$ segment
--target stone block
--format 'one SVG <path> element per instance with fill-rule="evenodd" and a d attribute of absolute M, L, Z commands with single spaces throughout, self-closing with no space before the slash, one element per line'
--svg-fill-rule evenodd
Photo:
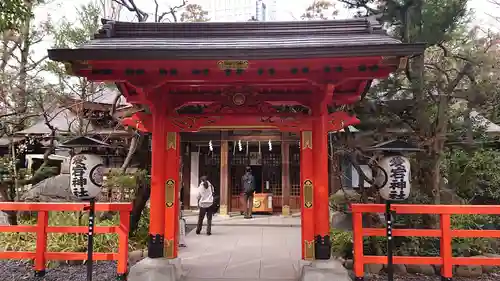
<path fill-rule="evenodd" d="M 383 269 L 383 265 L 381 264 L 365 264 L 364 267 L 364 271 L 367 273 L 373 274 L 377 274 L 381 272 Z"/>
<path fill-rule="evenodd" d="M 138 262 L 144 258 L 144 251 L 142 250 L 137 250 L 129 252 L 129 262 L 130 264 L 134 264 Z"/>
<path fill-rule="evenodd" d="M 10 225 L 8 218 L 8 214 L 2 211 L 0 211 L 0 225 Z"/>
<path fill-rule="evenodd" d="M 407 270 L 405 265 L 403 264 L 393 264 L 393 272 L 397 274 L 407 274 Z M 384 269 L 387 273 L 387 265 L 384 265 Z"/>
<path fill-rule="evenodd" d="M 310 262 L 310 264 L 303 263 L 303 265 L 300 280 L 303 281 L 329 281 L 333 280 L 338 281 L 351 281 L 350 277 L 347 270 L 340 261 L 336 260 L 328 260 L 324 261 L 316 260 L 317 261 Z"/>
<path fill-rule="evenodd" d="M 485 273 L 492 273 L 498 271 L 499 267 L 495 266 L 486 265 L 482 265 L 482 271 L 483 275 Z M 476 256 L 482 258 L 487 258 L 489 257 L 485 255 L 483 256 Z M 495 256 L 490 256 L 493 257 Z"/>
<path fill-rule="evenodd" d="M 440 264 L 435 264 L 433 265 L 436 275 L 443 275 L 441 274 L 442 266 L 441 264 Z M 455 272 L 454 267 L 453 268 L 453 272 Z"/>
<path fill-rule="evenodd" d="M 478 265 L 460 265 L 462 266 L 457 266 L 456 271 L 456 276 L 463 277 L 478 277 L 482 275 L 482 267 Z"/>
<path fill-rule="evenodd" d="M 405 266 L 408 273 L 419 274 L 427 275 L 428 276 L 432 276 L 436 274 L 435 271 L 434 267 L 432 265 L 422 264 L 409 264 Z"/>
<path fill-rule="evenodd" d="M 345 261 L 344 264 L 345 268 L 349 270 L 352 270 L 353 269 L 354 261 L 351 259 L 349 259 Z"/>
<path fill-rule="evenodd" d="M 156 259 L 146 258 L 137 263 L 131 267 L 128 277 L 127 281 L 156 281 L 160 280 L 165 281 L 176 281 L 180 280 L 183 274 L 180 259 L 168 259 L 160 258 Z"/>
<path fill-rule="evenodd" d="M 493 273 L 498 271 L 499 269 L 500 268 L 496 266 L 492 266 L 484 265 L 482 267 L 482 272 L 485 273 Z"/>

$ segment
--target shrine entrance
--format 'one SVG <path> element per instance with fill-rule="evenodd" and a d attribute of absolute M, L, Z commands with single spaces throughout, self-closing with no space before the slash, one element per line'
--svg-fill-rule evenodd
<path fill-rule="evenodd" d="M 129 102 L 142 109 L 123 121 L 125 125 L 152 133 L 152 169 L 151 180 L 149 258 L 175 259 L 178 254 L 179 185 L 180 132 L 244 130 L 270 130 L 300 134 L 300 175 L 294 175 L 294 182 L 301 182 L 302 258 L 308 260 L 329 259 L 331 254 L 328 191 L 328 158 L 327 133 L 359 122 L 347 109 L 346 105 L 356 102 L 368 90 L 373 79 L 384 78 L 399 68 L 405 67 L 406 57 L 423 52 L 425 44 L 403 44 L 389 37 L 379 23 L 370 19 L 361 18 L 340 21 L 209 23 L 138 23 L 103 21 L 103 26 L 94 39 L 76 49 L 61 49 L 49 50 L 49 58 L 66 63 L 69 72 L 96 81 L 113 81 Z M 237 182 L 239 168 L 229 171 L 229 161 L 236 163 L 238 158 L 229 156 L 229 141 L 222 138 L 220 186 L 228 186 L 232 172 Z M 263 169 L 262 179 L 279 177 L 279 169 L 273 164 L 280 159 L 261 160 L 270 161 L 269 176 Z M 221 194 L 221 213 L 233 201 L 232 194 Z"/>

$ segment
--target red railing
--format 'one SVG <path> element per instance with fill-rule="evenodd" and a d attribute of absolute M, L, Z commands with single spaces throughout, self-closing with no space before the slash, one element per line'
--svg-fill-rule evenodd
<path fill-rule="evenodd" d="M 37 225 L 0 226 L 0 232 L 26 232 L 36 233 L 36 248 L 34 252 L 28 251 L 8 251 L 0 252 L 0 259 L 34 259 L 34 268 L 36 276 L 43 276 L 45 272 L 47 261 L 52 260 L 87 260 L 87 253 L 81 252 L 47 252 L 47 233 L 88 233 L 88 226 L 49 226 L 48 222 L 49 218 L 48 213 L 54 211 L 83 211 L 89 207 L 90 203 L 35 203 L 13 202 L 0 202 L 0 210 L 7 211 L 26 211 L 37 212 Z M 133 209 L 131 203 L 96 203 L 95 208 L 96 212 L 108 211 L 119 212 L 120 218 L 120 226 L 97 226 L 93 229 L 95 234 L 117 233 L 118 237 L 118 253 L 93 253 L 93 260 L 117 260 L 117 273 L 119 277 L 125 277 L 127 273 L 128 251 L 128 236 L 130 224 L 130 211 Z"/>
<path fill-rule="evenodd" d="M 462 214 L 500 215 L 500 206 L 493 206 L 477 205 L 473 206 L 461 205 L 423 205 L 393 204 L 390 209 L 397 214 L 436 214 L 440 216 L 440 229 L 393 229 L 393 236 L 433 237 L 437 237 L 441 238 L 440 257 L 394 256 L 392 261 L 396 264 L 435 264 L 442 265 L 441 270 L 441 275 L 444 280 L 451 280 L 453 272 L 453 265 L 479 265 L 500 266 L 500 258 L 478 257 L 452 257 L 452 238 L 476 238 L 480 237 L 487 238 L 500 238 L 500 230 L 459 230 L 451 229 L 451 215 Z M 385 213 L 385 205 L 377 204 L 352 204 L 354 247 L 354 272 L 357 280 L 363 280 L 364 272 L 364 264 L 387 264 L 387 256 L 365 256 L 363 252 L 363 237 L 368 236 L 386 236 L 386 230 L 379 228 L 363 228 L 362 221 L 362 213 Z"/>

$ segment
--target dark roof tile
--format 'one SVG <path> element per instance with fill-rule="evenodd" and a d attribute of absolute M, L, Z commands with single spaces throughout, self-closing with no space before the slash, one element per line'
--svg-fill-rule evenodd
<path fill-rule="evenodd" d="M 103 25 L 94 39 L 74 50 L 63 49 L 49 50 L 50 59 L 62 61 L 71 60 L 118 59 L 217 59 L 238 58 L 251 59 L 328 57 L 372 55 L 383 56 L 391 55 L 404 56 L 423 52 L 425 44 L 404 44 L 388 35 L 379 23 L 367 18 L 360 18 L 348 20 L 319 21 L 267 22 L 244 22 L 222 23 L 218 22 L 198 23 L 146 23 L 118 22 L 103 20 Z"/>
<path fill-rule="evenodd" d="M 372 21 L 366 18 L 343 20 L 319 21 L 257 22 L 229 22 L 179 23 L 150 23 L 124 22 L 104 21 L 103 27 L 95 37 L 101 38 L 105 37 L 112 38 L 187 38 L 199 37 L 201 38 L 224 37 L 250 37 L 266 35 L 267 36 L 290 36 L 288 35 L 302 36 L 305 34 L 318 35 L 322 34 L 327 35 L 342 34 L 361 34 L 378 33 L 385 34 L 381 24 Z"/>

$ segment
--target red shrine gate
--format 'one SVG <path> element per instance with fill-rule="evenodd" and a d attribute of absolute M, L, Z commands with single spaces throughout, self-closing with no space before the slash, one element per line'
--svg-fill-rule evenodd
<path fill-rule="evenodd" d="M 130 103 L 145 105 L 146 110 L 125 120 L 124 124 L 152 133 L 152 163 L 150 237 L 148 254 L 150 258 L 177 258 L 179 174 L 179 132 L 195 132 L 200 130 L 263 129 L 301 132 L 300 172 L 302 185 L 301 196 L 303 259 L 330 259 L 327 133 L 359 122 L 356 118 L 341 110 L 343 105 L 355 102 L 367 91 L 373 79 L 384 78 L 406 63 L 405 57 L 423 52 L 424 44 L 402 44 L 386 35 L 379 23 L 366 19 L 344 21 L 211 23 L 134 23 L 103 21 L 104 25 L 94 39 L 76 49 L 57 49 L 48 51 L 50 58 L 65 63 L 71 73 L 96 81 L 113 81 Z M 221 206 L 227 205 L 231 198 L 221 193 Z"/>

